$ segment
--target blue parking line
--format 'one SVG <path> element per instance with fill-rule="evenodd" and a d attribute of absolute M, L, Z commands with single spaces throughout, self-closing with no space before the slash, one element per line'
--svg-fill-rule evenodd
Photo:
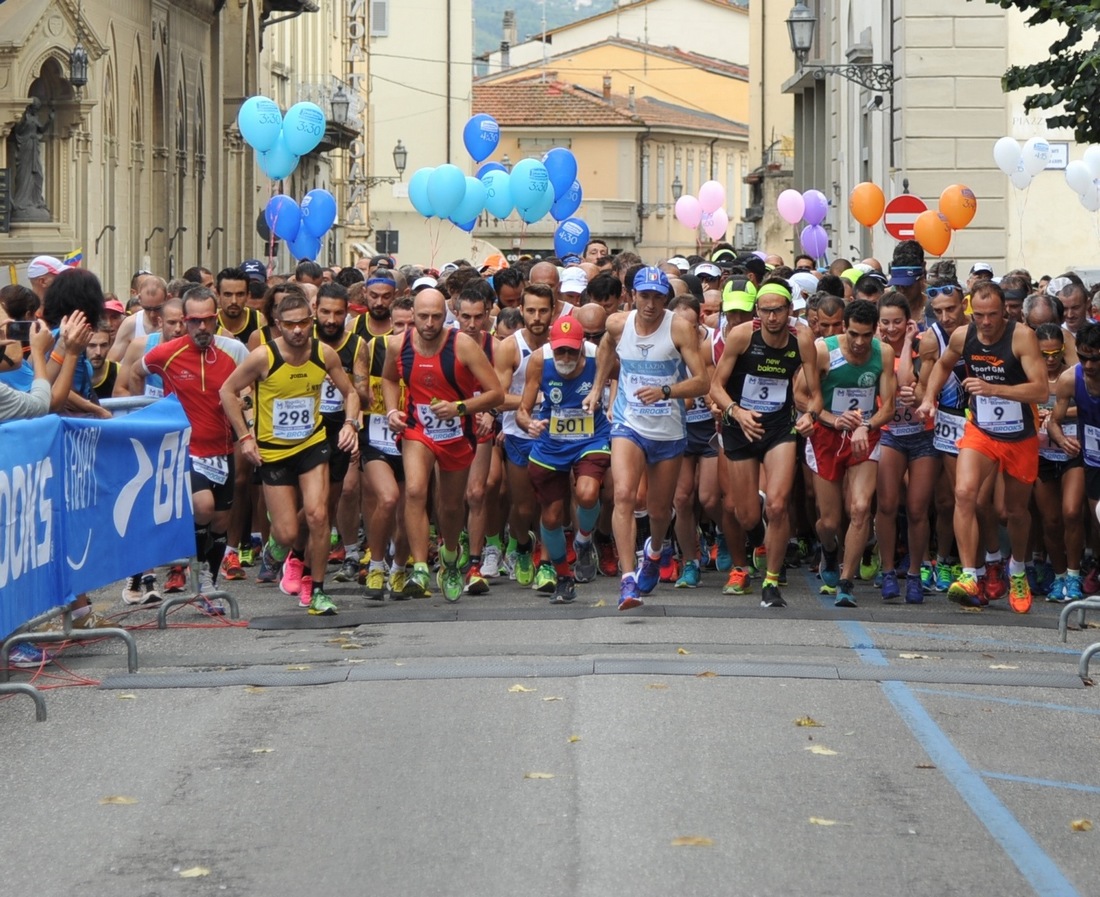
<path fill-rule="evenodd" d="M 917 693 L 984 702 L 1004 703 L 1008 705 L 1088 715 L 1100 716 L 1100 709 L 1088 708 L 1082 708 L 1046 702 L 1029 701 L 1018 699 L 980 695 L 971 693 L 919 687 L 912 687 L 913 691 Z"/>
<path fill-rule="evenodd" d="M 982 771 L 980 775 L 985 778 L 993 779 L 1016 783 L 1071 790 L 1094 794 L 1100 794 L 1100 787 L 1057 780 L 1051 780 L 986 771 Z"/>
<path fill-rule="evenodd" d="M 925 638 L 932 640 L 971 642 L 977 644 L 1016 650 L 1024 649 L 1029 651 L 1080 656 L 1080 649 L 1070 649 L 1038 644 L 1031 644 L 1011 643 L 986 637 L 972 637 L 951 635 L 940 633 L 915 632 L 906 630 L 887 628 L 871 624 L 867 627 L 878 634 Z M 915 623 L 914 625 L 928 625 Z"/>

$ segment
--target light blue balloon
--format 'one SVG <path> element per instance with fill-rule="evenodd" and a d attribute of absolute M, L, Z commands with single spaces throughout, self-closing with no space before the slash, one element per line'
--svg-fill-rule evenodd
<path fill-rule="evenodd" d="M 428 180 L 427 192 L 429 201 L 436 215 L 442 218 L 449 217 L 461 203 L 466 191 L 466 178 L 462 171 L 457 166 L 448 163 L 435 168 Z"/>
<path fill-rule="evenodd" d="M 537 160 L 528 158 L 522 160 L 514 166 L 510 176 L 510 186 L 513 202 L 517 210 L 522 213 L 532 207 L 541 205 L 547 193 L 552 193 L 548 172 L 543 164 Z M 543 214 L 550 209 L 550 204 L 543 209 Z"/>
<path fill-rule="evenodd" d="M 482 113 L 473 116 L 469 119 L 464 128 L 463 135 L 464 145 L 475 162 L 481 162 L 492 154 L 498 145 L 500 137 L 500 130 L 497 121 L 490 115 Z"/>
<path fill-rule="evenodd" d="M 570 254 L 582 255 L 590 237 L 590 230 L 586 222 L 577 218 L 570 218 L 560 223 L 554 235 L 554 243 L 555 253 L 562 258 Z"/>
<path fill-rule="evenodd" d="M 432 167 L 426 167 L 417 170 L 410 179 L 408 190 L 408 195 L 411 203 L 418 212 L 426 218 L 431 218 L 435 213 L 427 191 L 427 187 L 431 174 L 436 170 Z"/>
<path fill-rule="evenodd" d="M 291 197 L 284 194 L 277 194 L 269 200 L 265 209 L 265 220 L 270 230 L 274 232 L 276 236 L 283 240 L 292 241 L 296 238 L 301 227 L 302 219 L 301 211 L 298 205 Z"/>
<path fill-rule="evenodd" d="M 238 127 L 244 140 L 258 152 L 266 152 L 274 146 L 279 137 L 283 120 L 282 112 L 275 102 L 264 96 L 254 96 L 246 100 L 239 109 L 237 120 Z"/>
<path fill-rule="evenodd" d="M 541 193 L 535 203 L 524 210 L 520 210 L 520 216 L 525 223 L 533 223 L 541 219 L 550 211 L 555 199 L 552 185 L 547 184 L 547 188 L 545 192 Z"/>
<path fill-rule="evenodd" d="M 465 180 L 466 184 L 465 194 L 460 204 L 452 213 L 450 217 L 457 222 L 465 222 L 476 219 L 485 207 L 485 201 L 487 194 L 487 187 L 478 178 L 466 176 Z"/>
<path fill-rule="evenodd" d="M 295 239 L 288 244 L 288 248 L 292 256 L 297 260 L 314 260 L 320 255 L 321 240 L 309 233 L 303 228 Z"/>
<path fill-rule="evenodd" d="M 571 151 L 563 147 L 554 147 L 543 156 L 543 163 L 547 170 L 551 182 L 557 195 L 565 195 L 576 179 L 578 170 L 576 159 Z"/>
<path fill-rule="evenodd" d="M 485 208 L 495 217 L 499 219 L 506 219 L 514 209 L 510 186 L 510 174 L 505 170 L 494 170 L 485 175 L 482 180 L 486 187 Z"/>
<path fill-rule="evenodd" d="M 507 172 L 507 169 L 501 163 L 493 161 L 484 164 L 477 170 L 476 177 L 483 180 L 485 175 L 492 171 L 500 171 Z"/>
<path fill-rule="evenodd" d="M 283 138 L 289 150 L 301 156 L 312 152 L 322 140 L 326 127 L 326 118 L 322 109 L 312 102 L 300 102 L 289 108 L 283 120 Z"/>
<path fill-rule="evenodd" d="M 563 195 L 558 196 L 551 210 L 552 217 L 558 221 L 562 221 L 572 216 L 578 210 L 583 198 L 583 190 L 578 180 L 574 181 L 568 192 Z"/>
<path fill-rule="evenodd" d="M 262 170 L 273 180 L 282 180 L 289 176 L 297 167 L 300 157 L 289 149 L 281 135 L 272 148 L 258 156 L 258 162 Z"/>
<path fill-rule="evenodd" d="M 336 200 L 329 191 L 322 189 L 310 190 L 303 199 L 301 205 L 302 227 L 319 240 L 330 229 L 335 222 L 337 214 Z"/>

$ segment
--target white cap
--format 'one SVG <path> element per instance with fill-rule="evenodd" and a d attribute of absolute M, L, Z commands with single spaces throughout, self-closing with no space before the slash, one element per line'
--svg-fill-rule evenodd
<path fill-rule="evenodd" d="M 678 256 L 676 257 L 672 257 L 667 260 L 667 264 L 672 264 L 676 266 L 680 272 L 686 272 L 690 267 L 690 265 L 686 258 Z"/>
<path fill-rule="evenodd" d="M 693 273 L 697 276 L 705 276 L 713 278 L 720 278 L 722 274 L 721 269 L 715 264 L 708 262 L 704 262 L 696 265 Z"/>
<path fill-rule="evenodd" d="M 40 255 L 31 260 L 27 268 L 27 275 L 30 280 L 48 274 L 59 274 L 67 267 L 57 258 L 45 255 Z"/>
<path fill-rule="evenodd" d="M 560 293 L 580 294 L 587 290 L 588 279 L 583 269 L 576 267 L 570 267 L 565 269 L 561 276 L 560 283 Z"/>
<path fill-rule="evenodd" d="M 438 282 L 436 278 L 427 275 L 419 278 L 414 281 L 411 288 L 412 292 L 415 293 L 422 288 L 434 288 L 438 286 Z"/>
<path fill-rule="evenodd" d="M 818 280 L 811 272 L 795 272 L 788 280 L 792 289 L 792 302 L 796 304 L 799 298 L 804 298 L 818 289 Z"/>

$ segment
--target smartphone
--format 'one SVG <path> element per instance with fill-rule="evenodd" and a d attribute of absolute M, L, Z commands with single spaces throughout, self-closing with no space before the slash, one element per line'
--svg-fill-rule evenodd
<path fill-rule="evenodd" d="M 6 335 L 9 340 L 19 340 L 23 346 L 29 345 L 30 336 L 34 322 L 29 320 L 9 320 L 6 325 Z"/>

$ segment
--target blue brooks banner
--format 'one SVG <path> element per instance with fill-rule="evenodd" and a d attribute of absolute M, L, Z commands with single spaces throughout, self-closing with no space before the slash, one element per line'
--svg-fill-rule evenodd
<path fill-rule="evenodd" d="M 132 414 L 109 421 L 53 417 L 0 424 L 0 638 L 35 616 L 78 595 L 188 554 L 193 550 L 193 522 L 189 481 L 190 463 L 188 451 L 191 429 L 179 402 L 171 396 Z"/>

